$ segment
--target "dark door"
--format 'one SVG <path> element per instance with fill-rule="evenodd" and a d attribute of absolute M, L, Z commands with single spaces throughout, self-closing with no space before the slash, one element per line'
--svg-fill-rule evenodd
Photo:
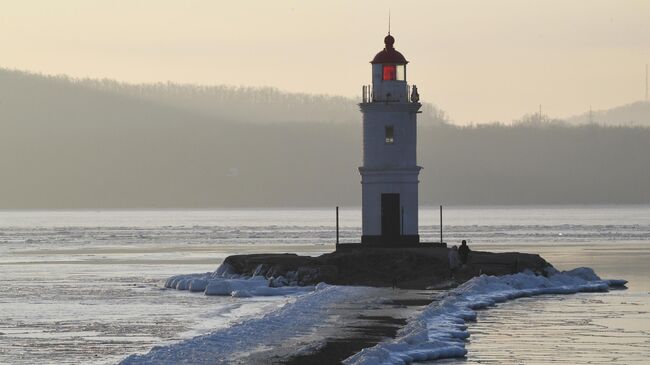
<path fill-rule="evenodd" d="M 395 237 L 400 235 L 400 194 L 392 193 L 386 193 L 381 195 L 381 214 L 382 236 L 386 236 Z"/>

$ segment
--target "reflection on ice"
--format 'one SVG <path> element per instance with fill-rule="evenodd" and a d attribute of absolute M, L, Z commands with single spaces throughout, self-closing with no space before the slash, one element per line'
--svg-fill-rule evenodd
<path fill-rule="evenodd" d="M 396 339 L 378 344 L 346 359 L 345 363 L 358 365 L 407 363 L 466 356 L 465 341 L 470 335 L 464 322 L 477 320 L 475 310 L 487 308 L 499 303 L 518 298 L 549 294 L 570 294 L 580 292 L 596 292 L 607 291 L 610 286 L 625 286 L 626 280 L 601 280 L 590 268 L 579 268 L 561 273 L 551 268 L 546 276 L 540 276 L 530 272 L 521 273 L 497 277 L 484 275 L 474 278 L 451 291 L 444 300 L 432 304 L 414 318 L 400 331 Z"/>

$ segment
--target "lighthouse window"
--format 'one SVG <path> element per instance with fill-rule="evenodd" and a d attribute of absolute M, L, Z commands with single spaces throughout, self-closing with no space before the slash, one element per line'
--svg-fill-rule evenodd
<path fill-rule="evenodd" d="M 383 80 L 396 80 L 397 74 L 397 70 L 396 72 L 397 66 L 395 65 L 384 65 L 383 68 Z"/>
<path fill-rule="evenodd" d="M 398 65 L 396 71 L 396 79 L 402 81 L 406 80 L 405 75 L 405 65 Z"/>
<path fill-rule="evenodd" d="M 386 126 L 385 129 L 385 143 L 390 144 L 394 143 L 394 130 L 393 126 Z"/>

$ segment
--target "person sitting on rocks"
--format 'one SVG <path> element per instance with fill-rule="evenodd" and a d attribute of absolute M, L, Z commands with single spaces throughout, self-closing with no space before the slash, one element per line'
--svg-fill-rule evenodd
<path fill-rule="evenodd" d="M 462 240 L 461 246 L 458 249 L 458 255 L 459 253 L 461 263 L 464 265 L 467 263 L 469 255 L 471 251 L 466 242 L 466 240 Z"/>
<path fill-rule="evenodd" d="M 458 247 L 455 245 L 449 250 L 448 254 L 449 266 L 451 272 L 451 276 L 454 277 L 455 270 L 460 266 L 460 259 L 458 251 Z"/>

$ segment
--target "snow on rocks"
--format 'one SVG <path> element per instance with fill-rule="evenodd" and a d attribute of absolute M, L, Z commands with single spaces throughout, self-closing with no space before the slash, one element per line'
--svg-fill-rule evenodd
<path fill-rule="evenodd" d="M 546 294 L 568 294 L 580 292 L 606 292 L 610 286 L 617 287 L 626 285 L 626 280 L 602 280 L 589 268 L 580 268 L 564 272 L 549 268 L 546 276 L 536 275 L 530 271 L 502 276 L 490 276 L 484 275 L 471 279 L 448 293 L 443 300 L 431 304 L 415 317 L 410 319 L 405 327 L 401 329 L 395 339 L 380 343 L 373 347 L 365 349 L 343 361 L 346 365 L 407 364 L 414 362 L 466 356 L 466 352 L 465 341 L 470 335 L 465 322 L 477 320 L 475 310 L 487 308 L 496 304 L 517 298 Z"/>
<path fill-rule="evenodd" d="M 203 278 L 195 278 L 190 281 L 188 289 L 191 292 L 201 292 L 205 291 L 208 283 L 208 280 L 207 280 Z"/>
<path fill-rule="evenodd" d="M 235 274 L 233 269 L 229 264 L 223 263 L 216 271 L 207 273 L 197 274 L 176 275 L 167 279 L 165 283 L 165 288 L 181 290 L 188 290 L 191 292 L 202 292 L 206 295 L 244 297 L 286 295 L 314 291 L 314 286 L 298 286 L 296 278 L 299 274 L 296 272 L 288 272 L 288 278 L 281 276 L 268 278 L 258 275 L 247 277 Z M 262 271 L 261 267 L 254 272 L 257 274 Z"/>

